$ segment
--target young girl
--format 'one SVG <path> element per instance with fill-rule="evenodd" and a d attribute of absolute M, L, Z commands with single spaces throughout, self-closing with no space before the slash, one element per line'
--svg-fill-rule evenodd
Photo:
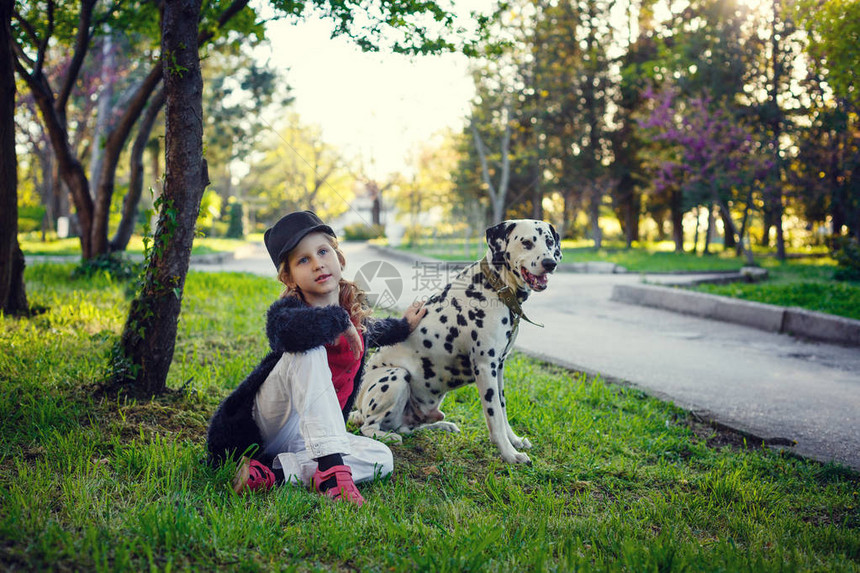
<path fill-rule="evenodd" d="M 392 473 L 393 457 L 387 446 L 370 438 L 346 433 L 345 422 L 359 387 L 366 348 L 392 344 L 405 340 L 427 311 L 419 306 L 410 307 L 402 319 L 371 320 L 360 288 L 341 277 L 345 261 L 333 231 L 311 211 L 289 213 L 265 232 L 264 241 L 286 291 L 269 309 L 267 319 L 267 333 L 272 350 L 259 365 L 220 405 L 209 424 L 208 445 L 210 463 L 220 464 L 231 458 L 240 461 L 233 485 L 235 491 L 265 490 L 280 482 L 300 482 L 329 497 L 361 505 L 365 501 L 354 484 Z"/>

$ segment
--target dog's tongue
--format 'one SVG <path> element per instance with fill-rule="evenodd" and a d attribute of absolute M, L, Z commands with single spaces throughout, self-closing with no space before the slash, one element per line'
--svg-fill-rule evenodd
<path fill-rule="evenodd" d="M 540 291 L 544 290 L 547 286 L 548 277 L 546 274 L 542 275 L 535 275 L 528 272 L 524 267 L 522 271 L 527 281 L 533 290 Z"/>

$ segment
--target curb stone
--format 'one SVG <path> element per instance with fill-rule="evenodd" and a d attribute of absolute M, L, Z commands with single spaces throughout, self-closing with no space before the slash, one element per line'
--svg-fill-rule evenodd
<path fill-rule="evenodd" d="M 610 300 L 651 307 L 740 324 L 767 331 L 792 335 L 827 342 L 860 347 L 860 321 L 818 312 L 791 307 L 783 307 L 705 293 L 692 292 L 666 286 L 646 285 L 614 285 Z"/>

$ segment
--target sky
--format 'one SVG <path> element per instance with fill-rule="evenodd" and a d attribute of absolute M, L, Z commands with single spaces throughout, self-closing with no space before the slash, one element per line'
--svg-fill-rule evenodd
<path fill-rule="evenodd" d="M 363 53 L 346 39 L 330 37 L 331 24 L 314 17 L 298 23 L 282 21 L 270 23 L 267 34 L 272 48 L 259 51 L 260 57 L 268 58 L 276 68 L 289 70 L 286 76 L 294 97 L 293 110 L 299 114 L 303 122 L 320 125 L 325 142 L 338 146 L 349 156 L 360 158 L 370 176 L 383 180 L 387 173 L 405 170 L 409 151 L 445 127 L 462 128 L 474 90 L 466 58 L 456 54 L 410 58 L 394 54 Z"/>

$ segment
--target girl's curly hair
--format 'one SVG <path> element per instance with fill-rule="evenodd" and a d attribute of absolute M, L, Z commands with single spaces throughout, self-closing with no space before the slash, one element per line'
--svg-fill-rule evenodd
<path fill-rule="evenodd" d="M 341 278 L 339 282 L 339 305 L 347 311 L 351 320 L 360 332 L 364 332 L 366 328 L 364 322 L 372 313 L 366 302 L 366 295 L 354 282 Z M 306 302 L 303 294 L 300 289 L 291 278 L 288 261 L 285 256 L 278 268 L 278 280 L 285 285 L 285 289 L 280 298 L 295 296 Z M 337 238 L 325 233 L 326 238 L 334 250 L 342 269 L 346 266 L 345 256 L 339 247 Z"/>

